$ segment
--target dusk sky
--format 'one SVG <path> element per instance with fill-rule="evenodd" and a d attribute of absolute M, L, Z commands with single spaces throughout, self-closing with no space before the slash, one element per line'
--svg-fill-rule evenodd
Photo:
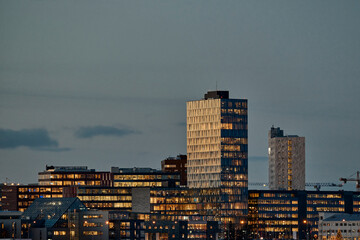
<path fill-rule="evenodd" d="M 186 153 L 186 101 L 201 99 L 208 90 L 230 90 L 230 98 L 247 98 L 249 103 L 249 182 L 268 182 L 267 134 L 272 125 L 283 128 L 286 134 L 294 134 L 306 137 L 306 182 L 339 182 L 339 177 L 347 177 L 360 169 L 360 1 L 309 1 L 214 1 L 210 0 L 176 1 L 156 1 L 86 0 L 82 1 L 0 0 L 0 182 L 6 182 L 37 183 L 37 173 L 44 170 L 46 165 L 74 165 L 109 171 L 111 167 L 145 167 L 160 168 L 160 162 L 167 157 Z M 355 183 L 347 183 L 347 189 L 355 190 Z"/>

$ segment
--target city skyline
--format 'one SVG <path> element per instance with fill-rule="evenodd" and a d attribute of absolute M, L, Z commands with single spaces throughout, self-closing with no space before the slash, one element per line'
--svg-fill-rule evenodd
<path fill-rule="evenodd" d="M 160 162 L 167 157 L 186 153 L 186 101 L 196 100 L 208 90 L 230 90 L 230 97 L 249 99 L 249 182 L 268 182 L 267 131 L 273 125 L 286 129 L 286 133 L 295 133 L 306 138 L 306 182 L 339 182 L 339 177 L 347 177 L 360 169 L 357 148 L 360 142 L 360 133 L 358 104 L 360 49 L 358 44 L 360 36 L 358 28 L 360 17 L 357 12 L 360 3 L 355 1 L 286 2 L 258 3 L 248 1 L 220 3 L 213 1 L 181 2 L 106 2 L 86 1 L 70 2 L 0 1 L 0 53 L 0 171 L 0 182 L 8 181 L 26 183 L 36 182 L 37 174 L 48 165 L 85 165 L 98 170 L 109 170 L 111 166 L 160 168 Z M 355 189 L 354 183 L 347 183 L 348 189 Z"/>

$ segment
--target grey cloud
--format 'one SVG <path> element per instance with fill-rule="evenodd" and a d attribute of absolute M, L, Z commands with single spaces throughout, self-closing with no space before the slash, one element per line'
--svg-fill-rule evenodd
<path fill-rule="evenodd" d="M 90 138 L 98 136 L 110 136 L 121 137 L 132 134 L 137 133 L 137 132 L 129 128 L 119 128 L 108 126 L 92 126 L 90 127 L 81 127 L 75 132 L 75 136 L 78 138 Z"/>
<path fill-rule="evenodd" d="M 37 148 L 33 148 L 31 149 L 39 151 L 54 152 L 65 152 L 73 150 L 71 149 L 73 148 L 63 147 L 65 148 L 53 147 L 35 147 Z"/>
<path fill-rule="evenodd" d="M 4 129 L 0 129 L 0 149 L 11 149 L 23 146 L 31 148 L 35 150 L 42 148 L 53 149 L 58 149 L 58 142 L 50 137 L 48 131 L 45 129 L 26 129 L 18 130 Z"/>

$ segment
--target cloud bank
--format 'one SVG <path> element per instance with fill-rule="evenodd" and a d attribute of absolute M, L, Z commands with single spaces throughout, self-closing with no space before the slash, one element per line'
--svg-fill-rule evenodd
<path fill-rule="evenodd" d="M 136 131 L 132 130 L 133 129 L 122 127 L 124 128 L 119 128 L 108 126 L 102 126 L 98 125 L 100 126 L 81 127 L 76 131 L 74 135 L 78 138 L 92 138 L 98 136 L 104 136 L 123 137 L 132 134 L 136 133 Z"/>
<path fill-rule="evenodd" d="M 49 149 L 62 150 L 58 148 L 58 142 L 50 137 L 48 131 L 45 129 L 26 129 L 18 130 L 4 129 L 0 129 L 0 149 L 13 149 L 19 147 L 28 147 L 36 150 L 36 149 L 40 150 Z"/>

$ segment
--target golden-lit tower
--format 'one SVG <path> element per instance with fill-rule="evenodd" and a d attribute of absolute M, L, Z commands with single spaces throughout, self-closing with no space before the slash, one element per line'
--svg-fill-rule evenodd
<path fill-rule="evenodd" d="M 246 213 L 247 203 L 248 163 L 248 150 L 247 139 L 248 135 L 247 114 L 247 99 L 229 99 L 229 91 L 211 91 L 206 94 L 202 100 L 192 101 L 187 102 L 187 179 L 189 188 L 221 188 L 222 195 L 223 209 L 237 209 Z"/>

